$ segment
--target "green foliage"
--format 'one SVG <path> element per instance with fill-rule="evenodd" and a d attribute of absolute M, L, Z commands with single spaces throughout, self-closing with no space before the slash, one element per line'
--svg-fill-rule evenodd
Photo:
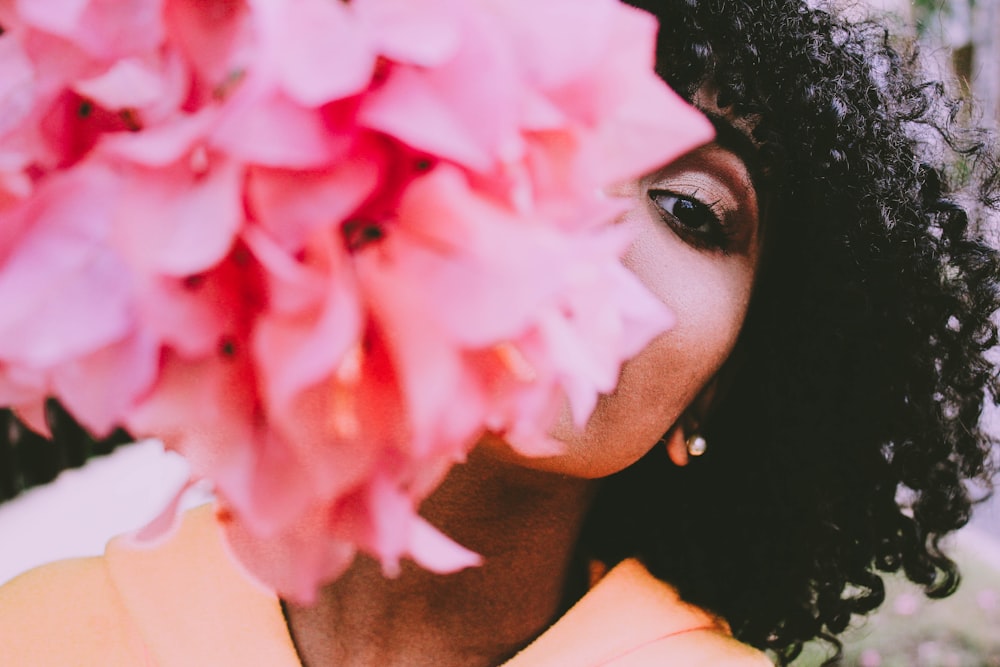
<path fill-rule="evenodd" d="M 922 36 L 928 32 L 928 28 L 943 14 L 950 12 L 950 5 L 944 0 L 911 0 L 915 24 L 918 34 Z"/>
<path fill-rule="evenodd" d="M 928 33 L 931 28 L 953 14 L 954 7 L 958 2 L 971 8 L 975 6 L 977 0 L 911 0 L 913 16 L 918 34 L 922 36 Z"/>

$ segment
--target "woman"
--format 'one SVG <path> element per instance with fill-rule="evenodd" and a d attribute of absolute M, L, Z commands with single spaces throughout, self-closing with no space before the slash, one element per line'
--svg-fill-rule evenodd
<path fill-rule="evenodd" d="M 26 664 L 59 664 L 52 654 L 86 656 L 104 664 L 142 659 L 161 664 L 504 664 L 766 664 L 760 654 L 727 634 L 787 661 L 813 636 L 831 637 L 884 600 L 879 572 L 902 571 L 934 597 L 949 594 L 957 583 L 956 567 L 938 548 L 940 537 L 966 523 L 972 502 L 968 481 L 989 488 L 988 439 L 977 427 L 982 401 L 995 390 L 995 373 L 983 354 L 995 341 L 998 254 L 986 246 L 929 156 L 944 146 L 961 157 L 962 173 L 983 174 L 983 201 L 990 203 L 996 173 L 985 149 L 950 127 L 956 109 L 937 85 L 921 82 L 878 25 L 853 26 L 797 2 L 639 2 L 660 18 L 659 60 L 664 78 L 714 119 L 717 140 L 614 193 L 632 203 L 622 222 L 637 232 L 626 263 L 677 315 L 678 325 L 627 364 L 617 391 L 603 399 L 583 434 L 560 428 L 568 452 L 549 459 L 522 459 L 497 438 L 487 438 L 421 508 L 434 525 L 485 557 L 484 566 L 445 577 L 406 567 L 398 579 L 384 579 L 376 563 L 362 558 L 306 608 L 250 587 L 219 559 L 215 527 L 208 512 L 190 518 L 170 545 L 140 556 L 113 544 L 105 560 L 63 564 L 15 582 L 0 599 L 8 635 Z M 80 632 L 60 622 L 59 608 L 88 622 Z"/>
<path fill-rule="evenodd" d="M 873 611 L 885 598 L 879 572 L 902 571 L 934 598 L 951 594 L 958 582 L 956 567 L 939 549 L 940 537 L 968 521 L 971 497 L 990 488 L 989 438 L 977 426 L 983 400 L 995 394 L 995 371 L 982 353 L 997 341 L 990 315 L 996 308 L 997 257 L 973 229 L 972 212 L 957 204 L 946 183 L 970 169 L 982 203 L 995 203 L 996 167 L 976 139 L 953 128 L 960 109 L 943 94 L 941 84 L 921 79 L 911 58 L 895 51 L 879 25 L 851 26 L 793 2 L 741 3 L 710 2 L 661 12 L 660 61 L 671 67 L 666 79 L 690 95 L 712 87 L 719 107 L 752 125 L 751 137 L 759 149 L 764 251 L 751 307 L 736 351 L 723 372 L 724 385 L 701 428 L 712 453 L 685 469 L 637 465 L 605 486 L 593 513 L 588 537 L 606 560 L 622 553 L 645 553 L 653 573 L 676 584 L 683 597 L 725 615 L 741 639 L 791 658 L 805 639 L 842 632 L 854 615 Z M 670 532 L 654 536 L 647 520 L 624 507 L 670 508 Z M 951 180 L 932 166 L 943 152 L 952 155 Z M 687 536 L 690 549 L 676 549 L 667 542 L 671 533 Z M 662 485 L 641 483 L 662 472 Z"/>

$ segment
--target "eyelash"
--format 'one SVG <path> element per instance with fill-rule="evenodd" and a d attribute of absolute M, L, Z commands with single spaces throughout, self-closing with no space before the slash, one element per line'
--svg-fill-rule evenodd
<path fill-rule="evenodd" d="M 718 202 L 705 202 L 692 195 L 686 195 L 663 189 L 649 189 L 648 194 L 649 199 L 663 220 L 680 236 L 687 242 L 700 249 L 721 251 L 728 254 L 733 239 L 730 231 L 722 222 L 722 213 L 717 210 Z M 704 218 L 698 229 L 684 223 L 672 209 L 677 203 L 686 202 L 692 207 L 687 210 Z M 671 204 L 665 204 L 663 200 L 672 200 Z M 707 227 L 701 231 L 700 227 Z"/>

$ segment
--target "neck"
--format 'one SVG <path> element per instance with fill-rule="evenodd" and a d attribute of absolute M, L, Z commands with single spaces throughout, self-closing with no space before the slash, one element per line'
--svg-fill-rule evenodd
<path fill-rule="evenodd" d="M 421 514 L 453 539 L 483 555 L 484 565 L 451 575 L 435 575 L 406 562 L 399 578 L 385 579 L 376 561 L 360 556 L 346 573 L 321 591 L 317 603 L 312 607 L 286 606 L 287 619 L 305 667 L 338 667 L 350 665 L 481 665 L 485 667 L 501 663 L 543 631 L 561 610 L 577 536 L 591 496 L 591 481 L 532 471 L 495 461 L 474 452 L 468 463 L 455 467 L 441 486 L 421 507 Z"/>

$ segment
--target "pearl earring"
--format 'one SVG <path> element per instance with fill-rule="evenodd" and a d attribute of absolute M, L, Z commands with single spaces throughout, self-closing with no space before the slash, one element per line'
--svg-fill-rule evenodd
<path fill-rule="evenodd" d="M 695 457 L 700 457 L 707 451 L 707 442 L 705 438 L 696 432 L 686 439 L 686 448 L 689 455 Z"/>

